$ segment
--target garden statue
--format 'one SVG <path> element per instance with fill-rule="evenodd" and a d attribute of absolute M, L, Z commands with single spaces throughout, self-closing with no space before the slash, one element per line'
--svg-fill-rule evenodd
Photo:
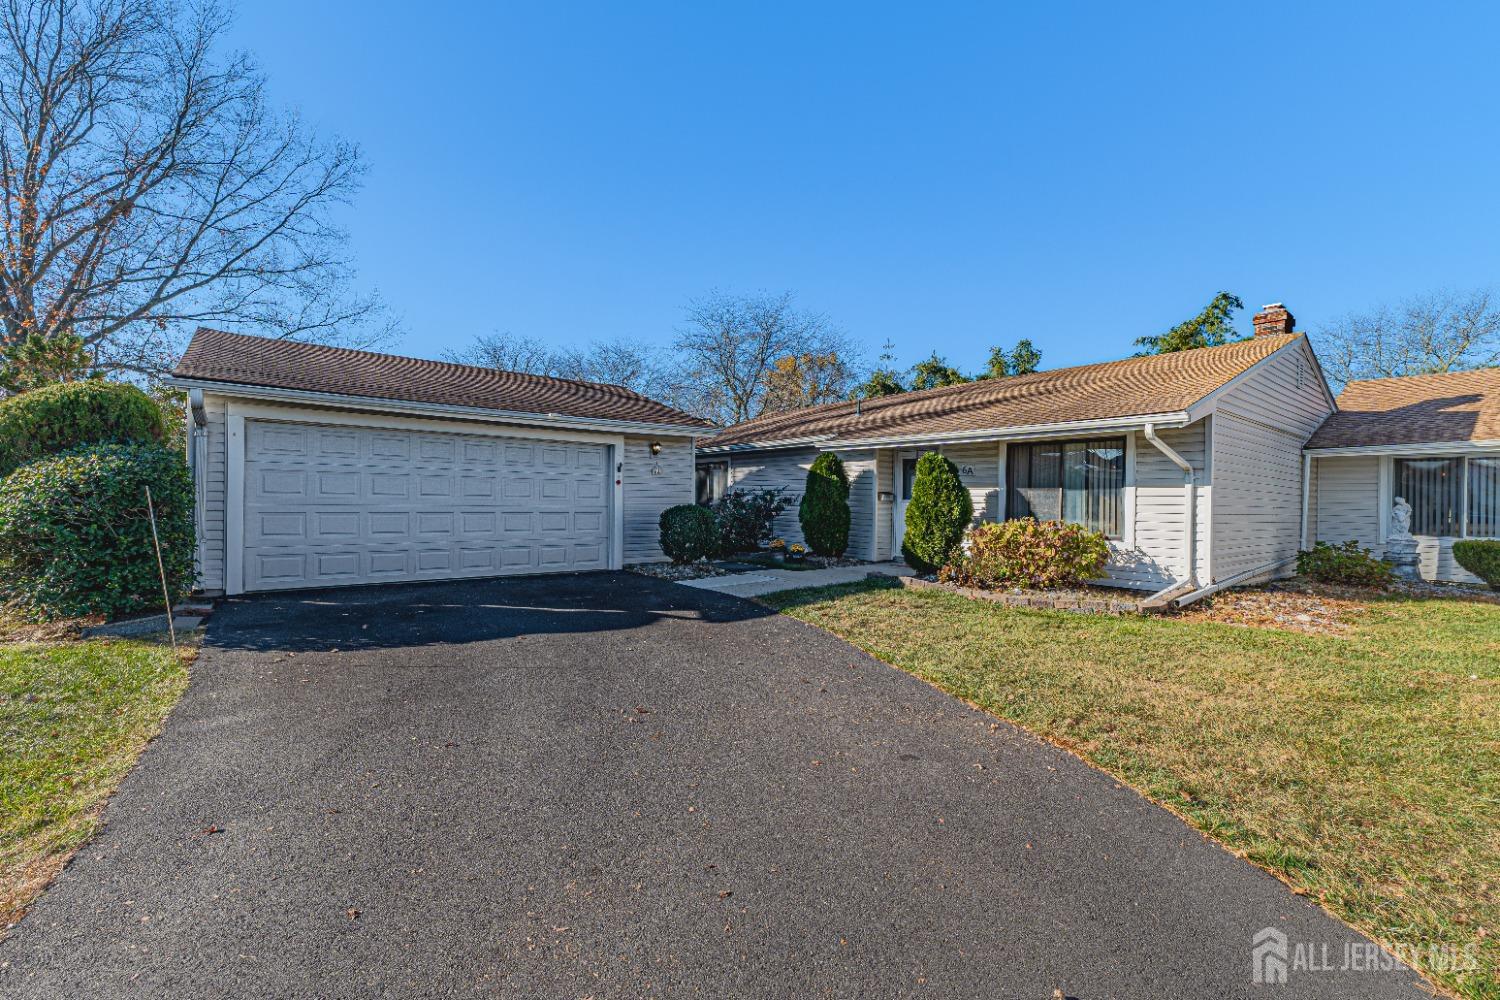
<path fill-rule="evenodd" d="M 1408 538 L 1412 537 L 1410 529 L 1412 514 L 1412 507 L 1405 498 L 1397 496 L 1394 500 L 1394 505 L 1391 515 L 1389 538 Z"/>
<path fill-rule="evenodd" d="M 1398 577 L 1410 580 L 1419 580 L 1420 576 L 1417 543 L 1411 532 L 1412 507 L 1404 497 L 1395 497 L 1390 517 L 1388 537 L 1385 548 L 1385 560 L 1390 563 Z"/>

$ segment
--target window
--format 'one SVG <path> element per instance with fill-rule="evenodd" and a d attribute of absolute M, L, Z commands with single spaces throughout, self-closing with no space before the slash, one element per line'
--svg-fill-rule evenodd
<path fill-rule="evenodd" d="M 1123 438 L 1013 444 L 1008 450 L 1006 518 L 1034 517 L 1039 520 L 1062 520 L 1078 524 L 1116 539 L 1122 534 L 1126 444 Z"/>
<path fill-rule="evenodd" d="M 1500 458 L 1468 458 L 1467 535 L 1473 537 L 1495 537 L 1500 534 Z"/>
<path fill-rule="evenodd" d="M 1406 500 L 1412 507 L 1411 531 L 1415 536 L 1500 538 L 1500 457 L 1399 459 L 1395 461 L 1393 494 Z"/>
<path fill-rule="evenodd" d="M 908 502 L 912 497 L 912 487 L 916 476 L 917 458 L 907 458 L 902 460 L 902 490 L 901 499 Z"/>
<path fill-rule="evenodd" d="M 1395 495 L 1405 498 L 1412 508 L 1411 531 L 1414 535 L 1437 536 L 1452 536 L 1460 533 L 1463 494 L 1462 459 L 1450 458 L 1397 459 L 1395 466 Z"/>
<path fill-rule="evenodd" d="M 728 482 L 728 462 L 709 462 L 699 464 L 696 469 L 696 502 L 700 505 L 709 505 L 720 499 L 727 490 Z"/>

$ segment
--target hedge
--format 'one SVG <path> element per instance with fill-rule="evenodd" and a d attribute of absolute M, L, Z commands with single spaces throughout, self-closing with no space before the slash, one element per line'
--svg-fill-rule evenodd
<path fill-rule="evenodd" d="M 959 546 L 972 518 L 972 500 L 960 477 L 956 466 L 947 457 L 935 452 L 927 452 L 918 459 L 911 497 L 906 508 L 902 554 L 908 564 L 921 573 L 932 573 L 948 563 Z"/>
<path fill-rule="evenodd" d="M 694 504 L 684 504 L 668 508 L 659 516 L 660 548 L 677 564 L 686 564 L 717 555 L 719 548 L 719 524 L 712 512 L 705 507 Z"/>
<path fill-rule="evenodd" d="M 822 556 L 840 557 L 847 549 L 851 522 L 851 512 L 848 500 L 850 487 L 844 464 L 836 454 L 824 451 L 812 462 L 807 476 L 805 492 L 799 506 L 799 519 L 805 540 L 813 552 Z"/>
<path fill-rule="evenodd" d="M 165 568 L 174 600 L 192 587 L 194 564 L 194 498 L 191 478 L 182 456 L 155 445 L 90 445 L 21 466 L 0 482 L 0 572 L 6 597 L 30 617 L 44 619 L 99 614 L 112 617 L 163 606 L 162 589 L 146 504 L 145 487 L 151 487 Z"/>
<path fill-rule="evenodd" d="M 1471 539 L 1453 542 L 1453 555 L 1456 562 L 1464 569 L 1485 581 L 1493 590 L 1500 590 L 1500 541 Z"/>
<path fill-rule="evenodd" d="M 52 384 L 0 400 L 0 478 L 36 458 L 56 454 L 84 445 L 106 443 L 129 444 L 164 444 L 168 438 L 162 407 L 133 385 L 96 379 Z"/>

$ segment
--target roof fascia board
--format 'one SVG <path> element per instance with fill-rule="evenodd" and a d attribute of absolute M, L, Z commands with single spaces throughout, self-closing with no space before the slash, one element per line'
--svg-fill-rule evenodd
<path fill-rule="evenodd" d="M 711 429 L 702 426 L 615 420 L 454 405 L 279 388 L 170 376 L 163 380 L 166 384 L 181 388 L 198 389 L 222 395 L 333 407 L 367 409 L 445 418 L 498 422 L 523 426 L 564 427 L 587 430 L 610 430 L 618 432 L 675 436 L 698 436 Z"/>
<path fill-rule="evenodd" d="M 1194 422 L 1186 411 L 1134 416 L 1126 418 L 1109 418 L 992 428 L 973 431 L 862 439 L 837 439 L 826 442 L 823 448 L 855 448 L 897 446 L 913 446 L 1059 437 L 1083 431 L 1122 431 L 1139 429 L 1149 422 L 1164 427 L 1182 427 Z"/>
<path fill-rule="evenodd" d="M 1456 442 L 1428 442 L 1324 448 L 1305 448 L 1303 452 L 1313 458 L 1368 455 L 1411 456 L 1440 456 L 1447 455 L 1458 456 L 1479 453 L 1500 453 L 1500 439 Z"/>
<path fill-rule="evenodd" d="M 712 444 L 712 436 L 700 442 L 696 450 L 701 454 L 732 453 L 738 452 L 768 450 L 823 445 L 833 440 L 833 435 L 823 435 L 798 438 L 772 439 L 716 446 Z"/>

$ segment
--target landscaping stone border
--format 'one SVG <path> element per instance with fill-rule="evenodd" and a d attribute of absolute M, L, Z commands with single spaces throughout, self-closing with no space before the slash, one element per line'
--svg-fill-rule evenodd
<path fill-rule="evenodd" d="M 1144 607 L 1141 600 L 1107 598 L 1083 598 L 1075 594 L 1054 594 L 1042 591 L 1016 593 L 1004 591 L 992 591 L 963 587 L 912 577 L 899 577 L 899 584 L 907 589 L 933 590 L 1011 607 L 1112 615 L 1147 614 L 1156 610 Z"/>

